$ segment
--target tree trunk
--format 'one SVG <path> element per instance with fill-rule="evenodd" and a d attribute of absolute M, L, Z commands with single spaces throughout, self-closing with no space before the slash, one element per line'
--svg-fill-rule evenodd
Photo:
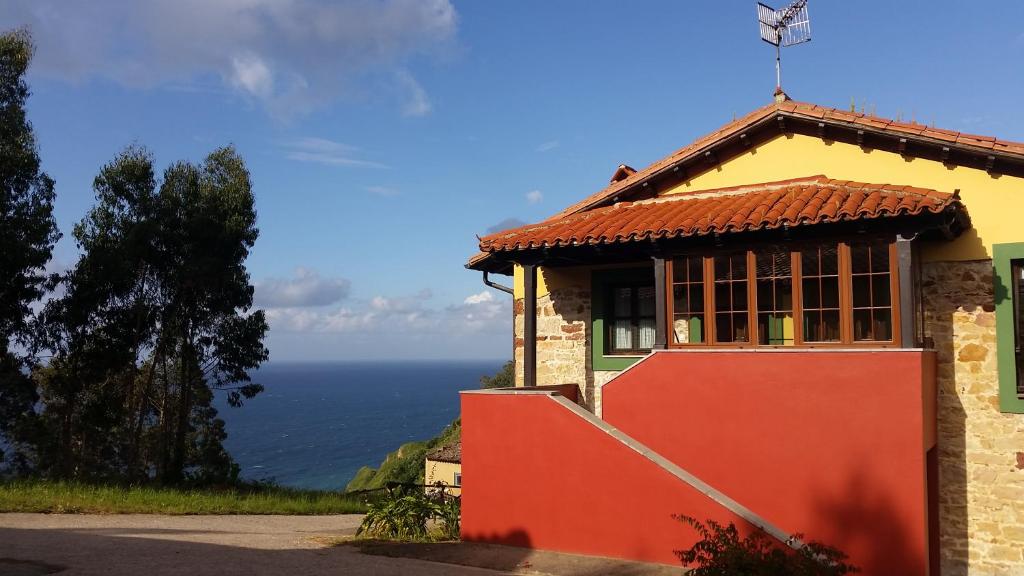
<path fill-rule="evenodd" d="M 186 451 L 186 440 L 188 435 L 189 421 L 192 397 L 191 365 L 192 361 L 192 344 L 183 338 L 181 358 L 179 368 L 180 377 L 179 388 L 179 403 L 177 417 L 178 422 L 175 432 L 175 438 L 174 459 L 171 472 L 175 481 L 180 482 L 183 478 L 183 474 Z"/>

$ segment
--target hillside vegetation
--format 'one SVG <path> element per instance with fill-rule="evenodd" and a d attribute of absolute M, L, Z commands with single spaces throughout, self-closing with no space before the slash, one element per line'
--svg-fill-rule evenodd
<path fill-rule="evenodd" d="M 0 483 L 0 512 L 81 513 L 117 514 L 124 513 L 187 515 L 198 514 L 280 514 L 303 515 L 354 513 L 364 513 L 366 509 L 363 499 L 335 492 L 304 490 L 258 485 L 248 487 L 187 489 L 156 487 L 97 485 L 80 483 L 38 480 L 19 480 Z"/>
<path fill-rule="evenodd" d="M 419 441 L 403 444 L 395 451 L 388 454 L 378 469 L 365 466 L 360 469 L 345 489 L 350 492 L 384 487 L 389 482 L 422 484 L 424 480 L 424 462 L 426 453 L 433 448 L 461 440 L 461 420 L 457 419 L 449 425 L 437 436 L 426 441 Z"/>

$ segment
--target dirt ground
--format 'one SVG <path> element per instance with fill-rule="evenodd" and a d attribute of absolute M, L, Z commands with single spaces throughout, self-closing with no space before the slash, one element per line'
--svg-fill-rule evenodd
<path fill-rule="evenodd" d="M 0 514 L 0 576 L 79 575 L 128 575 L 161 576 L 173 574 L 243 576 L 286 575 L 389 575 L 458 576 L 505 574 L 545 574 L 561 576 L 655 576 L 683 574 L 681 569 L 581 556 L 532 551 L 495 545 L 450 543 L 440 544 L 340 543 L 350 539 L 361 520 L 361 515 L 309 516 L 193 516 Z"/>

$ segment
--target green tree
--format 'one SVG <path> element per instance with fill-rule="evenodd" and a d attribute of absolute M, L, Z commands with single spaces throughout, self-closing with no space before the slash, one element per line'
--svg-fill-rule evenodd
<path fill-rule="evenodd" d="M 515 387 L 514 362 L 510 360 L 506 362 L 496 374 L 492 376 L 482 376 L 480 379 L 481 387 L 485 389 Z"/>
<path fill-rule="evenodd" d="M 29 90 L 24 78 L 33 54 L 31 38 L 24 30 L 0 34 L 0 347 L 0 440 L 7 442 L 10 462 L 20 467 L 26 458 L 21 439 L 32 425 L 36 397 L 34 388 L 25 374 L 28 358 L 15 352 L 14 346 L 20 344 L 22 350 L 33 348 L 28 328 L 31 316 L 30 305 L 45 293 L 48 283 L 44 268 L 60 235 L 53 216 L 54 182 L 42 170 L 34 133 L 24 111 Z M 5 456 L 0 450 L 0 461 Z"/>
<path fill-rule="evenodd" d="M 252 310 L 253 289 L 244 263 L 258 235 L 251 182 L 243 160 L 232 147 L 213 151 L 202 164 L 175 163 L 156 181 L 151 154 L 140 148 L 129 148 L 101 170 L 95 181 L 96 204 L 73 232 L 82 254 L 75 267 L 64 275 L 65 296 L 52 300 L 46 307 L 47 340 L 56 353 L 53 363 L 37 374 L 49 442 L 39 442 L 39 468 L 50 475 L 144 479 L 158 477 L 168 484 L 188 480 L 207 482 L 231 480 L 238 470 L 221 444 L 226 435 L 212 403 L 215 391 L 222 391 L 234 407 L 263 390 L 248 374 L 269 356 L 262 342 L 268 327 L 262 310 Z"/>

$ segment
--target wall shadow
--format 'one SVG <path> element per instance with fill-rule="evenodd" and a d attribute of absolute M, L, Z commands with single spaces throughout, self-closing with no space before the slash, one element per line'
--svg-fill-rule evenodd
<path fill-rule="evenodd" d="M 532 540 L 524 530 L 512 530 L 506 533 L 482 535 L 473 542 L 407 543 L 360 541 L 334 546 L 307 547 L 295 542 L 295 538 L 314 537 L 316 533 L 288 533 L 286 538 L 261 532 L 263 539 L 253 540 L 244 530 L 227 532 L 215 530 L 163 529 L 158 527 L 90 528 L 20 528 L 2 527 L 0 531 L 0 575 L 75 574 L 135 575 L 158 576 L 184 574 L 199 576 L 243 575 L 248 576 L 299 574 L 306 576 L 353 574 L 372 576 L 437 576 L 480 574 L 480 569 L 503 573 L 543 572 L 571 576 L 653 576 L 682 574 L 681 569 L 591 557 L 557 554 L 540 555 L 530 548 Z"/>
<path fill-rule="evenodd" d="M 922 266 L 921 290 L 923 301 L 923 321 L 927 345 L 937 352 L 937 446 L 938 558 L 942 576 L 966 576 L 969 570 L 970 538 L 968 521 L 967 412 L 962 395 L 970 393 L 966 382 L 958 382 L 957 367 L 958 362 L 956 346 L 958 325 L 965 324 L 973 316 L 991 314 L 994 309 L 991 261 L 954 263 L 938 262 Z"/>

